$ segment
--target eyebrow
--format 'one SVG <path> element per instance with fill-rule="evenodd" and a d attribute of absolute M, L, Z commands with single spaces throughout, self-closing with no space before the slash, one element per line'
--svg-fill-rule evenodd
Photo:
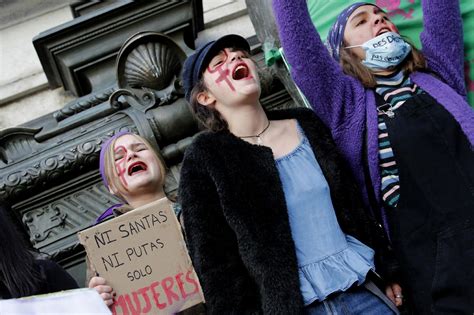
<path fill-rule="evenodd" d="M 366 11 L 362 11 L 358 13 L 352 17 L 351 17 L 349 22 L 351 22 L 355 19 L 361 16 L 362 15 L 366 15 L 367 13 Z"/>
<path fill-rule="evenodd" d="M 145 143 L 141 142 L 137 142 L 133 143 L 129 146 L 134 149 L 141 146 L 146 146 Z"/>
<path fill-rule="evenodd" d="M 369 14 L 368 13 L 367 11 L 362 11 L 358 13 L 357 14 L 350 18 L 350 22 L 352 21 L 358 17 L 365 14 Z M 372 6 L 374 7 L 374 14 L 378 14 L 381 13 L 385 14 L 387 13 L 380 8 L 376 6 Z"/>
<path fill-rule="evenodd" d="M 126 148 L 122 145 L 119 146 L 115 148 L 114 149 L 114 153 L 118 153 L 117 152 L 125 150 L 126 152 Z"/>
<path fill-rule="evenodd" d="M 382 13 L 386 14 L 386 12 L 380 8 L 376 6 L 373 7 L 375 8 L 374 11 L 375 14 Z"/>
<path fill-rule="evenodd" d="M 223 48 L 222 50 L 221 50 L 217 53 L 216 53 L 214 57 L 212 57 L 211 61 L 218 57 L 222 56 L 223 55 L 227 56 L 227 54 Z"/>
<path fill-rule="evenodd" d="M 224 49 L 223 49 L 219 51 L 215 56 L 211 58 L 207 67 L 207 69 L 215 68 L 213 67 L 215 66 L 214 63 L 218 61 L 216 59 L 216 61 L 214 60 L 222 55 L 226 56 L 224 60 L 226 60 L 228 55 L 225 51 Z"/>
<path fill-rule="evenodd" d="M 144 146 L 146 147 L 145 143 L 141 142 L 135 142 L 131 144 L 130 143 L 130 148 L 132 149 L 136 149 L 137 147 Z M 126 146 L 121 145 L 117 147 L 114 151 L 115 152 L 120 152 L 118 151 L 123 150 L 127 151 L 128 150 L 124 147 Z"/>

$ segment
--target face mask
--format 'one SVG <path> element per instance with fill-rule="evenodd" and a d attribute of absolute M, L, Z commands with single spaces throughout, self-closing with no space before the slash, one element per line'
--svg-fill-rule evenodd
<path fill-rule="evenodd" d="M 401 63 L 410 52 L 412 47 L 402 39 L 397 33 L 391 32 L 387 32 L 376 37 L 368 41 L 361 45 L 357 45 L 346 47 L 345 48 L 361 47 L 365 50 L 366 54 L 365 60 L 362 61 L 362 64 L 371 69 L 378 70 L 384 70 L 396 66 Z"/>

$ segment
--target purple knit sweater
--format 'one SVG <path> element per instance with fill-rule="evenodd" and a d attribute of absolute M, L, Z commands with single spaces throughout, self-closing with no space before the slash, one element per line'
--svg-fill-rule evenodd
<path fill-rule="evenodd" d="M 348 162 L 363 193 L 366 204 L 368 204 L 367 188 L 363 170 L 364 136 L 367 129 L 367 150 L 370 175 L 377 200 L 381 204 L 380 188 L 381 184 L 379 166 L 377 120 L 376 104 L 373 90 L 364 88 L 358 80 L 343 73 L 341 67 L 331 57 L 322 42 L 311 20 L 305 0 L 273 0 L 273 7 L 283 49 L 288 60 L 292 67 L 291 74 L 295 82 L 307 98 L 314 110 L 330 129 L 339 149 Z M 411 74 L 412 80 L 444 106 L 460 125 L 471 144 L 474 148 L 474 112 L 467 102 L 463 71 L 463 47 L 462 22 L 458 0 L 423 0 L 424 30 L 421 35 L 422 51 L 428 62 L 428 66 L 442 81 L 429 74 L 418 72 Z M 385 226 L 388 230 L 385 211 L 381 206 L 381 213 Z"/>

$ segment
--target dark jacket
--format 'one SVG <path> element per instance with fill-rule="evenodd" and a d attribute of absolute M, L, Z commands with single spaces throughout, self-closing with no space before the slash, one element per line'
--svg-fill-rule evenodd
<path fill-rule="evenodd" d="M 181 171 L 179 196 L 182 206 L 189 251 L 201 282 L 210 314 L 296 314 L 301 312 L 303 305 L 299 284 L 296 254 L 290 228 L 284 194 L 271 148 L 249 144 L 227 131 L 214 133 L 209 132 L 199 135 L 186 151 Z M 352 177 L 338 153 L 328 130 L 309 108 L 272 112 L 268 114 L 270 119 L 285 119 L 296 118 L 306 135 L 328 182 L 337 218 L 344 233 L 351 235 L 375 249 L 379 247 L 374 230 L 375 225 L 365 211 Z"/>
<path fill-rule="evenodd" d="M 34 269 L 36 268 L 40 277 L 38 284 L 37 290 L 32 295 L 46 294 L 64 290 L 74 289 L 78 288 L 76 281 L 62 268 L 56 263 L 50 260 L 46 259 L 39 259 L 35 261 Z M 8 299 L 13 297 L 5 285 L 0 280 L 0 299 Z"/>

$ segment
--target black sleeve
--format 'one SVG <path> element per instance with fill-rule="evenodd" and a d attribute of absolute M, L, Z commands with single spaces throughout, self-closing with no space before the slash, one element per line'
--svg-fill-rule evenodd
<path fill-rule="evenodd" d="M 61 267 L 56 263 L 50 260 L 37 260 L 37 263 L 40 269 L 40 273 L 42 278 L 42 288 L 40 293 L 44 294 L 47 293 L 51 293 L 64 290 L 74 289 L 78 288 L 78 285 L 74 278 Z"/>
<path fill-rule="evenodd" d="M 391 245 L 386 237 L 384 232 L 382 226 L 374 221 L 374 225 L 373 232 L 376 235 L 375 240 L 374 249 L 376 253 L 375 258 L 376 269 L 377 273 L 381 276 L 385 284 L 396 283 L 400 284 L 401 280 L 401 275 L 400 266 L 399 262 Z"/>
<path fill-rule="evenodd" d="M 255 296 L 250 296 L 255 290 L 249 289 L 251 280 L 240 258 L 235 235 L 225 219 L 216 187 L 206 170 L 200 154 L 193 154 L 191 146 L 187 151 L 182 165 L 179 188 L 179 200 L 182 206 L 184 222 L 188 246 L 193 263 L 201 283 L 206 301 L 208 314 L 259 314 Z"/>

